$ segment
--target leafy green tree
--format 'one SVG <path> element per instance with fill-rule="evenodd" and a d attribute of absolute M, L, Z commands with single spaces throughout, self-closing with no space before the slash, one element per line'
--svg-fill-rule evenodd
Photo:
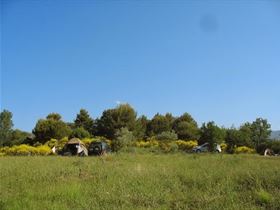
<path fill-rule="evenodd" d="M 91 134 L 93 134 L 95 130 L 94 129 L 94 122 L 93 118 L 91 118 L 87 110 L 83 109 L 81 109 L 79 113 L 78 113 L 74 122 L 75 127 L 77 128 L 81 127 L 83 128 Z"/>
<path fill-rule="evenodd" d="M 134 136 L 138 139 L 146 139 L 147 137 L 146 132 L 147 134 L 147 126 L 149 122 L 149 121 L 146 116 L 143 115 L 141 116 L 136 120 L 135 127 L 133 133 Z"/>
<path fill-rule="evenodd" d="M 61 116 L 58 114 L 54 114 L 52 113 L 45 118 L 47 119 L 42 119 L 38 120 L 35 127 L 32 132 L 37 137 L 33 140 L 40 142 L 40 143 L 44 143 L 49 140 L 53 138 L 54 139 L 62 139 L 63 137 L 67 137 L 71 134 L 71 130 L 69 126 L 64 122 L 61 120 Z"/>
<path fill-rule="evenodd" d="M 200 132 L 199 144 L 202 144 L 208 142 L 211 150 L 213 150 L 215 146 L 215 143 L 221 143 L 224 141 L 225 137 L 225 130 L 220 128 L 212 121 L 205 124 L 204 122 L 200 130 L 201 134 Z"/>
<path fill-rule="evenodd" d="M 166 113 L 165 115 L 165 119 L 166 118 L 168 122 L 168 126 L 170 131 L 172 130 L 172 127 L 176 118 L 170 113 Z"/>
<path fill-rule="evenodd" d="M 234 151 L 235 146 L 243 146 L 242 142 L 240 140 L 241 132 L 235 128 L 231 128 L 226 130 L 225 141 L 227 145 L 227 150 L 229 153 L 233 153 Z"/>
<path fill-rule="evenodd" d="M 157 135 L 157 139 L 163 141 L 167 141 L 176 140 L 178 139 L 178 135 L 176 134 L 174 130 L 170 131 L 165 131 L 160 134 Z"/>
<path fill-rule="evenodd" d="M 134 140 L 134 137 L 132 132 L 127 129 L 129 128 L 120 128 L 116 133 L 116 140 L 115 138 L 112 142 L 112 150 L 115 152 L 117 152 L 121 150 L 126 148 L 132 144 Z"/>
<path fill-rule="evenodd" d="M 113 139 L 115 136 L 115 131 L 116 133 L 115 126 L 116 128 L 116 123 L 113 116 L 114 111 L 113 109 L 109 109 L 104 111 L 100 119 L 97 120 L 97 136 L 103 136 L 109 139 Z"/>
<path fill-rule="evenodd" d="M 179 140 L 180 139 L 187 140 L 194 140 L 199 138 L 199 129 L 196 121 L 192 118 L 190 114 L 186 113 L 184 113 L 184 114 L 175 120 L 173 124 L 173 128 L 178 135 Z"/>
<path fill-rule="evenodd" d="M 136 123 L 136 117 L 137 115 L 134 109 L 128 104 L 122 104 L 113 109 L 109 109 L 104 111 L 101 117 L 97 122 L 97 135 L 105 137 L 109 139 L 114 139 L 116 136 L 117 129 L 118 130 L 122 128 L 125 127 L 130 131 L 134 131 Z"/>
<path fill-rule="evenodd" d="M 240 146 L 244 145 L 245 146 L 252 148 L 254 147 L 254 144 L 252 138 L 252 131 L 251 124 L 247 122 L 247 123 L 244 124 L 240 126 L 239 130 L 240 132 L 240 140 L 241 144 Z"/>
<path fill-rule="evenodd" d="M 9 142 L 11 139 L 13 123 L 12 120 L 12 116 L 13 116 L 11 112 L 7 110 L 3 110 L 0 114 L 0 146 L 6 146 L 4 145 L 9 144 Z"/>
<path fill-rule="evenodd" d="M 242 125 L 241 125 L 239 129 L 233 128 L 227 129 L 226 132 L 225 141 L 227 144 L 227 149 L 229 153 L 232 153 L 234 151 L 234 147 L 237 146 L 246 146 L 251 148 L 253 147 L 253 143 L 251 138 L 252 136 L 251 124 L 250 123 L 246 123 Z"/>
<path fill-rule="evenodd" d="M 50 113 L 46 118 L 46 119 L 51 120 L 51 119 L 56 121 L 60 121 L 61 119 L 61 115 L 57 113 Z"/>
<path fill-rule="evenodd" d="M 74 128 L 71 133 L 69 137 L 70 138 L 80 138 L 78 139 L 90 138 L 91 136 L 89 132 L 82 127 L 77 127 L 79 128 Z"/>
<path fill-rule="evenodd" d="M 135 127 L 136 120 L 137 114 L 135 110 L 128 104 L 121 104 L 123 105 L 119 105 L 115 110 L 114 119 L 115 117 L 116 125 L 117 125 L 116 128 L 119 129 L 125 127 L 127 127 L 129 131 L 133 131 Z"/>
<path fill-rule="evenodd" d="M 11 140 L 9 144 L 7 145 L 10 146 L 22 144 L 28 137 L 30 137 L 31 134 L 27 132 L 19 130 L 20 129 L 16 129 L 12 131 L 11 136 Z"/>
<path fill-rule="evenodd" d="M 254 144 L 256 149 L 257 149 L 259 145 L 263 142 L 264 142 L 269 139 L 271 132 L 271 126 L 266 119 L 258 118 L 251 124 L 252 138 L 252 140 Z"/>
<path fill-rule="evenodd" d="M 158 113 L 152 118 L 152 119 L 149 123 L 147 127 L 147 131 L 149 136 L 154 136 L 160 134 L 165 131 L 171 131 L 172 127 L 171 126 L 172 124 L 170 116 L 166 115 L 165 116 Z"/>

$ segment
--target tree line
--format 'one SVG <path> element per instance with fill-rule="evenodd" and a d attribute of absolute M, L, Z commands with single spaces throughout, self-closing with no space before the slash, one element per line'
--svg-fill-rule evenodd
<path fill-rule="evenodd" d="M 240 146 L 245 146 L 256 149 L 258 152 L 268 145 L 271 131 L 271 127 L 266 119 L 258 118 L 252 122 L 246 122 L 237 128 L 233 127 L 229 128 L 220 127 L 212 121 L 203 124 L 199 128 L 198 124 L 189 113 L 185 113 L 180 116 L 176 117 L 169 113 L 163 115 L 158 113 L 149 120 L 145 115 L 139 116 L 130 104 L 120 104 L 116 108 L 104 110 L 100 118 L 93 119 L 90 115 L 87 110 L 83 109 L 80 110 L 73 122 L 67 122 L 63 121 L 61 115 L 57 113 L 51 113 L 43 119 L 39 119 L 31 133 L 25 132 L 17 129 L 13 129 L 12 113 L 7 110 L 3 110 L 0 114 L 0 146 L 11 146 L 21 144 L 26 144 L 33 145 L 37 143 L 43 144 L 51 139 L 61 139 L 65 137 L 71 138 L 76 137 L 81 139 L 95 137 L 97 136 L 106 138 L 113 141 L 119 138 L 120 132 L 123 132 L 138 140 L 147 140 L 153 138 L 160 141 L 185 140 L 198 140 L 199 145 L 208 141 L 212 149 L 216 143 L 227 143 L 227 152 L 232 153 L 235 147 Z"/>

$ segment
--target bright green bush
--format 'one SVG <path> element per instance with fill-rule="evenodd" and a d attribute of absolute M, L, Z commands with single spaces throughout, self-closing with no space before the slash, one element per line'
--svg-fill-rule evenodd
<path fill-rule="evenodd" d="M 255 153 L 255 150 L 251 148 L 244 146 L 239 146 L 241 147 L 237 147 L 234 149 L 234 153 L 238 154 L 243 153 L 247 154 L 251 154 Z"/>

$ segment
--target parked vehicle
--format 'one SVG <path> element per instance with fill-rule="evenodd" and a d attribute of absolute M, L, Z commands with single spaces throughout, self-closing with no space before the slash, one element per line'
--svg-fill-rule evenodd
<path fill-rule="evenodd" d="M 105 142 L 92 142 L 89 146 L 88 150 L 88 154 L 91 155 L 97 155 L 97 156 L 105 154 L 111 151 L 110 150 L 110 149 L 107 143 Z"/>
<path fill-rule="evenodd" d="M 197 147 L 194 147 L 192 151 L 196 153 L 207 152 L 211 151 L 210 150 L 210 144 L 208 143 L 204 143 L 204 144 L 196 146 Z M 221 147 L 219 144 L 215 144 L 214 151 L 215 152 L 221 153 L 222 152 Z"/>

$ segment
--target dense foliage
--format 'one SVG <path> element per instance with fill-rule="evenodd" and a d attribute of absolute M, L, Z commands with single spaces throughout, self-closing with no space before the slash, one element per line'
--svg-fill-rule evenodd
<path fill-rule="evenodd" d="M 12 113 L 7 110 L 3 110 L 0 114 L 0 145 L 2 146 L 6 144 L 7 142 L 11 140 L 12 129 L 13 125 L 12 118 Z"/>
<path fill-rule="evenodd" d="M 35 136 L 35 140 L 39 142 L 44 143 L 49 140 L 53 138 L 58 139 L 68 136 L 71 134 L 71 130 L 69 126 L 63 121 L 62 120 L 60 115 L 55 113 L 51 113 L 45 118 L 47 119 L 40 119 L 36 124 L 34 130 L 33 128 L 33 133 Z"/>
<path fill-rule="evenodd" d="M 224 145 L 223 150 L 229 153 L 235 153 L 241 151 L 250 151 L 245 148 L 248 148 L 262 154 L 266 148 L 272 149 L 279 154 L 279 141 L 271 141 L 269 138 L 271 132 L 270 125 L 266 119 L 258 118 L 251 123 L 247 122 L 242 125 L 238 128 L 233 127 L 229 128 L 220 127 L 213 122 L 204 122 L 200 128 L 197 123 L 189 113 L 185 113 L 177 117 L 169 113 L 163 115 L 158 113 L 149 119 L 144 115 L 137 117 L 136 111 L 128 104 L 122 104 L 112 109 L 104 110 L 100 118 L 93 119 L 86 109 L 81 109 L 74 120 L 71 122 L 64 122 L 61 115 L 57 113 L 51 113 L 44 119 L 39 119 L 36 124 L 31 134 L 17 129 L 13 129 L 12 113 L 7 110 L 3 110 L 0 114 L 0 146 L 10 146 L 24 144 L 35 146 L 47 144 L 53 139 L 69 139 L 74 137 L 82 139 L 89 139 L 98 136 L 112 141 L 113 150 L 118 151 L 124 147 L 131 145 L 131 141 L 136 140 L 141 143 L 137 145 L 152 145 L 154 140 L 161 149 L 169 151 L 181 149 L 190 150 L 190 146 L 186 146 L 184 142 L 188 142 L 192 141 L 201 144 L 208 142 L 212 150 L 217 143 Z"/>

